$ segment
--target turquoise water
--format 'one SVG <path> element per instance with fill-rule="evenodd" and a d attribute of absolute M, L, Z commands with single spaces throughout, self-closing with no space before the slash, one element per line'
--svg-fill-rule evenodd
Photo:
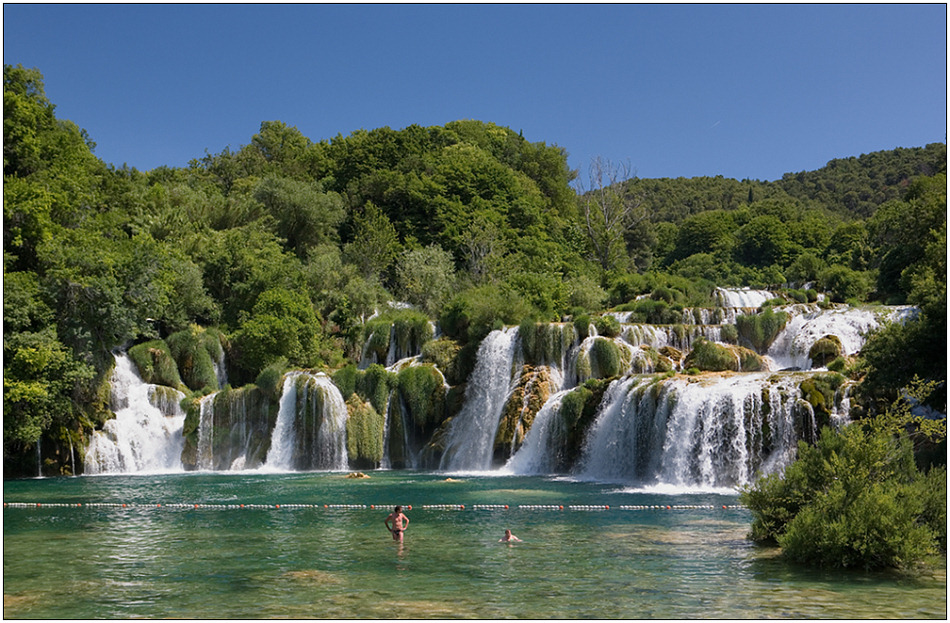
<path fill-rule="evenodd" d="M 615 618 L 947 618 L 945 566 L 923 574 L 814 572 L 782 562 L 774 549 L 756 547 L 746 539 L 750 513 L 735 506 L 736 496 L 710 493 L 676 495 L 630 491 L 614 485 L 532 477 L 447 475 L 404 471 L 380 471 L 365 479 L 347 479 L 341 474 L 203 473 L 4 481 L 4 502 L 35 505 L 4 507 L 4 618 Z M 407 505 L 410 524 L 402 545 L 393 542 L 382 521 L 395 504 Z M 507 527 L 524 542 L 498 543 Z M 423 505 L 466 505 L 464 510 L 423 509 Z M 675 507 L 668 509 L 620 510 L 623 505 Z M 565 510 L 525 509 L 524 505 L 563 506 Z M 475 510 L 474 505 L 507 505 L 509 509 Z M 323 508 L 324 504 L 366 506 L 353 509 Z M 609 504 L 609 511 L 570 508 Z M 39 502 L 84 506 L 34 506 Z"/>

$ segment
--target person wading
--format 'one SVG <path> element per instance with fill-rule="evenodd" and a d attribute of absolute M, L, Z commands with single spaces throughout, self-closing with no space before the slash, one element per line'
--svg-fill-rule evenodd
<path fill-rule="evenodd" d="M 408 517 L 402 513 L 402 506 L 395 506 L 394 512 L 387 516 L 383 523 L 391 532 L 394 541 L 403 541 L 403 534 L 409 523 Z M 391 522 L 393 526 L 389 526 Z"/>

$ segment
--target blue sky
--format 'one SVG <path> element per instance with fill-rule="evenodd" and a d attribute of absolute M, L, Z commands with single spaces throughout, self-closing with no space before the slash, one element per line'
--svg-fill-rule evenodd
<path fill-rule="evenodd" d="M 630 164 L 641 178 L 711 175 L 774 181 L 786 172 L 817 169 L 833 158 L 947 140 L 947 8 L 944 4 L 670 5 L 424 5 L 89 5 L 3 5 L 3 62 L 39 68 L 58 118 L 70 119 L 89 132 L 102 161 L 147 170 L 160 165 L 185 166 L 190 159 L 249 143 L 263 120 L 282 120 L 316 142 L 364 128 L 442 125 L 455 119 L 480 119 L 521 131 L 528 140 L 557 144 L 569 152 L 569 165 L 584 172 L 593 156 Z"/>

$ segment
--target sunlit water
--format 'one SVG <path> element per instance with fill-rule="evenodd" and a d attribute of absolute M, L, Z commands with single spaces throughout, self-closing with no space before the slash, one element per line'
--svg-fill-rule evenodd
<path fill-rule="evenodd" d="M 917 574 L 817 572 L 793 566 L 747 540 L 750 513 L 735 506 L 737 497 L 724 492 L 683 494 L 661 489 L 643 492 L 612 485 L 528 477 L 436 474 L 402 471 L 369 472 L 370 479 L 346 479 L 343 474 L 203 473 L 137 476 L 111 476 L 5 481 L 3 502 L 82 503 L 84 507 L 4 507 L 4 618 L 642 618 L 946 618 L 946 567 Z M 393 504 L 413 505 L 403 545 L 394 543 L 382 522 Z M 619 510 L 622 505 L 714 506 L 700 509 Z M 193 508 L 193 504 L 269 504 L 270 508 Z M 524 541 L 510 545 L 497 542 L 507 527 Z M 376 505 L 375 509 L 324 509 L 323 504 Z M 478 504 L 509 504 L 509 510 L 472 510 Z M 465 510 L 422 509 L 437 504 L 466 505 Z M 520 505 L 564 506 L 564 510 L 521 509 Z M 610 510 L 570 510 L 581 505 L 610 505 Z M 90 503 L 126 503 L 127 507 L 86 507 Z M 273 508 L 277 505 L 304 504 L 315 508 Z"/>

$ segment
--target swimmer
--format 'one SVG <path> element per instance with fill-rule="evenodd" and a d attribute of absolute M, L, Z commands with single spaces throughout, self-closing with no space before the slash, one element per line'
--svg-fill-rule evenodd
<path fill-rule="evenodd" d="M 498 541 L 501 542 L 522 542 L 522 540 L 516 536 L 512 534 L 510 529 L 505 529 L 505 533 L 503 538 Z"/>
<path fill-rule="evenodd" d="M 408 517 L 402 513 L 402 506 L 396 506 L 393 513 L 387 516 L 383 523 L 392 534 L 394 541 L 403 542 L 403 534 L 409 523 Z M 389 526 L 390 522 L 392 522 L 393 526 Z"/>

